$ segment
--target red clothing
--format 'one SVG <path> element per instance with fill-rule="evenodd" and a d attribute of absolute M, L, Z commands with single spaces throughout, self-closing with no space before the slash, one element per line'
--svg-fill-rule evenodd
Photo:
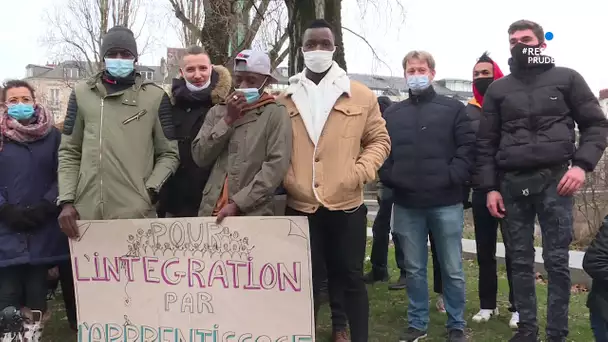
<path fill-rule="evenodd" d="M 492 61 L 493 66 L 493 70 L 494 80 L 496 80 L 503 77 L 504 75 L 500 68 L 499 67 L 496 63 L 496 62 Z M 473 91 L 474 97 L 479 105 L 482 106 L 483 104 L 483 95 L 480 94 L 476 88 L 474 82 L 473 84 Z"/>

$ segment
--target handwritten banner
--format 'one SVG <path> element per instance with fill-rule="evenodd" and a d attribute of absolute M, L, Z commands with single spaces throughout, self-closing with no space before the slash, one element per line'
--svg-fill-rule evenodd
<path fill-rule="evenodd" d="M 70 243 L 79 322 L 78 342 L 305 342 L 314 341 L 314 325 L 308 223 L 305 217 L 230 217 L 217 226 L 214 218 L 202 218 L 96 221 L 79 221 L 81 238 Z"/>

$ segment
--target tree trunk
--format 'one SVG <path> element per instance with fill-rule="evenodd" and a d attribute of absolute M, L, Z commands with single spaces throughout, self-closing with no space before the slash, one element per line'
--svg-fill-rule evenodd
<path fill-rule="evenodd" d="M 334 55 L 334 59 L 342 69 L 343 68 L 346 72 L 347 68 L 345 58 L 345 51 L 344 47 L 342 30 L 341 19 L 341 0 L 325 0 L 325 8 L 324 12 L 326 20 L 333 26 L 335 38 L 336 51 Z"/>
<path fill-rule="evenodd" d="M 218 65 L 223 65 L 228 62 L 230 58 L 229 47 L 229 39 L 218 39 L 218 37 L 231 37 L 234 30 L 231 25 L 230 19 L 232 16 L 231 10 L 232 10 L 230 1 L 220 0 L 209 0 L 211 10 L 206 14 L 204 26 L 201 32 L 201 42 L 207 51 L 212 63 Z"/>

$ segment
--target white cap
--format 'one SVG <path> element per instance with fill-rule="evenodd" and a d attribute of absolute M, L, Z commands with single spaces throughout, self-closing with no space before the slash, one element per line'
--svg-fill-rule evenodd
<path fill-rule="evenodd" d="M 235 57 L 234 71 L 243 71 L 255 73 L 267 76 L 274 78 L 271 73 L 271 64 L 269 56 L 265 53 L 260 51 L 250 50 L 244 50 Z"/>

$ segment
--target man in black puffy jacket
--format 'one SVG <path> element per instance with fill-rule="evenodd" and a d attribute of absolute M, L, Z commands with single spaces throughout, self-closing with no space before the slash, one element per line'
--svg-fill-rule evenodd
<path fill-rule="evenodd" d="M 592 277 L 593 281 L 591 292 L 589 294 L 587 304 L 590 310 L 590 315 L 591 325 L 597 342 L 604 342 L 608 341 L 608 216 L 606 216 L 598 234 L 587 250 L 583 262 L 583 269 Z"/>
<path fill-rule="evenodd" d="M 523 20 L 513 23 L 508 30 L 512 57 L 510 61 L 511 74 L 492 83 L 485 94 L 478 134 L 475 184 L 487 192 L 487 206 L 493 216 L 504 219 L 503 228 L 511 246 L 511 253 L 515 305 L 520 315 L 518 331 L 510 341 L 538 341 L 538 333 L 534 270 L 534 222 L 537 215 L 542 230 L 543 256 L 549 279 L 546 332 L 548 341 L 565 341 L 568 331 L 568 307 L 570 295 L 569 252 L 573 228 L 573 194 L 584 184 L 586 172 L 592 172 L 605 149 L 608 124 L 596 98 L 580 74 L 569 68 L 555 67 L 550 57 L 539 55 L 545 47 L 543 28 L 536 23 Z M 578 147 L 575 143 L 575 124 L 580 135 Z"/>
<path fill-rule="evenodd" d="M 431 83 L 435 75 L 435 61 L 427 51 L 412 51 L 406 55 L 403 61 L 404 73 L 410 94 L 408 99 L 392 106 L 385 113 L 386 126 L 391 140 L 391 153 L 380 171 L 380 179 L 385 186 L 393 190 L 394 205 L 393 210 L 393 231 L 397 235 L 405 256 L 406 284 L 408 299 L 408 328 L 400 338 L 401 341 L 415 341 L 426 336 L 429 322 L 429 297 L 427 281 L 427 265 L 428 255 L 427 240 L 429 233 L 433 235 L 443 283 L 443 296 L 447 313 L 448 342 L 465 341 L 464 331 L 466 324 L 464 317 L 465 299 L 465 286 L 462 259 L 462 235 L 464 218 L 462 199 L 463 188 L 470 179 L 475 143 L 475 136 L 463 102 L 436 94 Z"/>

